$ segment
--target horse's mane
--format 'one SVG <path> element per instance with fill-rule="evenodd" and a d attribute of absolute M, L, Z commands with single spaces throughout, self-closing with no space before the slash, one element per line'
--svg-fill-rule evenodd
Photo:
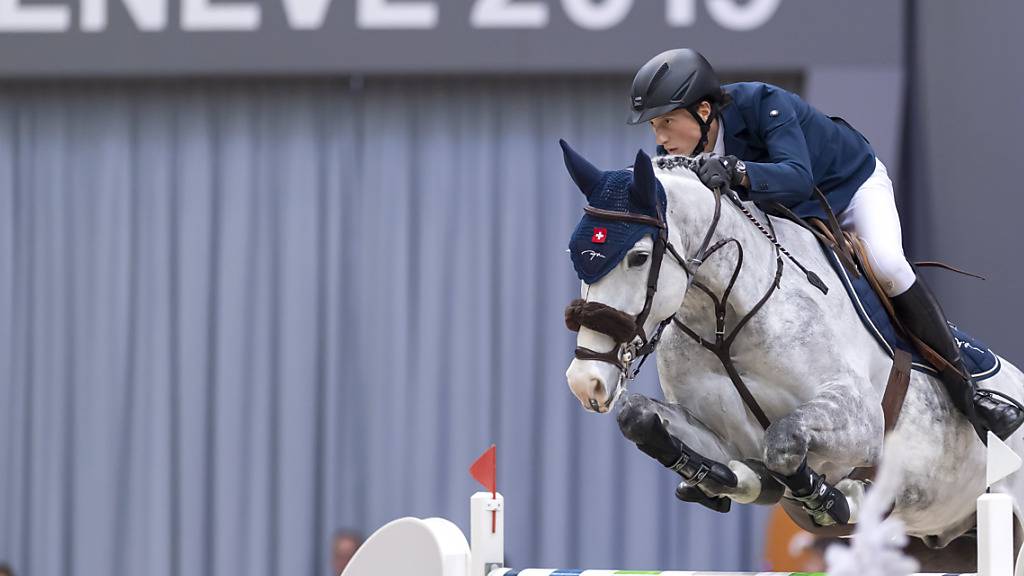
<path fill-rule="evenodd" d="M 707 198 L 711 198 L 710 192 L 697 175 L 696 169 L 700 159 L 694 157 L 678 155 L 666 155 L 652 158 L 656 175 L 665 187 L 667 193 L 674 184 L 676 192 L 693 193 L 699 195 L 708 194 Z M 746 202 L 747 210 L 759 216 L 767 217 L 761 208 L 753 203 Z M 811 234 L 803 230 L 798 231 L 804 234 Z"/>
<path fill-rule="evenodd" d="M 660 178 L 664 175 L 682 178 L 691 180 L 702 186 L 695 171 L 698 160 L 692 157 L 677 155 L 666 155 L 664 156 L 658 156 L 652 159 L 656 176 Z"/>

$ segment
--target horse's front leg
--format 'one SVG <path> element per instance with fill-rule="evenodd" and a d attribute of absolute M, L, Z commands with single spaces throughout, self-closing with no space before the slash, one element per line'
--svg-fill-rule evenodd
<path fill-rule="evenodd" d="M 867 384 L 860 386 L 842 383 L 827 385 L 811 400 L 799 406 L 791 413 L 773 423 L 765 433 L 764 462 L 768 469 L 803 506 L 819 525 L 844 524 L 851 522 L 851 506 L 846 495 L 833 484 L 841 480 L 836 475 L 844 476 L 855 467 L 872 465 L 877 462 L 882 448 L 884 432 L 884 419 L 877 399 Z M 809 455 L 820 469 L 829 468 L 834 475 L 831 479 L 816 471 L 808 462 Z"/>
<path fill-rule="evenodd" d="M 709 429 L 683 407 L 654 400 L 639 394 L 630 394 L 620 401 L 621 409 L 617 417 L 622 433 L 644 452 L 681 476 L 682 481 L 676 491 L 677 497 L 683 501 L 696 502 L 719 512 L 729 511 L 732 500 L 747 503 L 773 504 L 781 498 L 782 488 L 760 463 L 733 460 L 738 451 Z"/>

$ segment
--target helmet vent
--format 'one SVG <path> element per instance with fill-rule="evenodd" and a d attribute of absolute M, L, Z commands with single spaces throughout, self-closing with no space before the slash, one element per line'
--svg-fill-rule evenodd
<path fill-rule="evenodd" d="M 662 64 L 652 78 L 647 88 L 647 94 L 650 95 L 655 89 L 662 79 L 668 72 L 670 68 L 669 64 L 667 62 Z"/>
<path fill-rule="evenodd" d="M 678 90 L 673 95 L 671 99 L 672 102 L 681 102 L 692 86 L 692 81 L 697 72 L 696 70 L 689 74 L 685 80 L 681 84 Z"/>

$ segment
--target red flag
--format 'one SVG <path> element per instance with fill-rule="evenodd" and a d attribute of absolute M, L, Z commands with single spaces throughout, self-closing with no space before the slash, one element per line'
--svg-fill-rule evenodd
<path fill-rule="evenodd" d="M 492 494 L 496 492 L 496 447 L 493 443 L 471 466 L 469 470 L 474 479 L 481 483 L 487 490 L 492 492 Z"/>
<path fill-rule="evenodd" d="M 607 229 L 603 228 L 595 227 L 594 229 L 593 227 L 592 240 L 590 240 L 594 243 L 605 243 L 608 235 Z"/>

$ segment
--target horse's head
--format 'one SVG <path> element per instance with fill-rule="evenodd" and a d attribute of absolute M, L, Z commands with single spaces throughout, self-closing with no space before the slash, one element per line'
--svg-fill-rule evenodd
<path fill-rule="evenodd" d="M 681 306 L 688 275 L 681 262 L 664 263 L 666 250 L 680 260 L 671 243 L 666 218 L 666 197 L 664 188 L 655 175 L 651 159 L 641 150 L 637 155 L 633 170 L 601 171 L 574 151 L 563 140 L 562 145 L 566 166 L 573 180 L 589 201 L 585 214 L 574 231 L 569 247 L 575 270 L 582 282 L 581 297 L 566 308 L 566 325 L 578 333 L 576 354 L 566 373 L 569 386 L 586 409 L 597 412 L 609 412 L 622 391 L 635 359 L 651 351 L 663 326 Z"/>

